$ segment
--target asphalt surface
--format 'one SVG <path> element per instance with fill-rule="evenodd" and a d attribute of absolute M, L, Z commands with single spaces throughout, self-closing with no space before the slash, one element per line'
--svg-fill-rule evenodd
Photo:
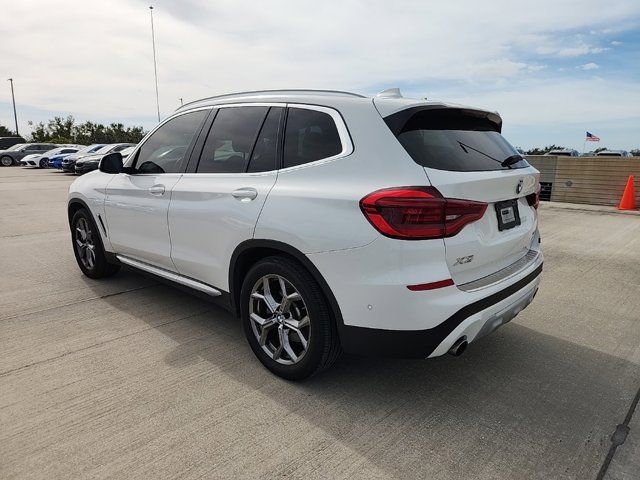
<path fill-rule="evenodd" d="M 632 416 L 633 400 L 640 387 L 640 217 L 601 211 L 569 210 L 545 203 L 540 210 L 542 240 L 546 257 L 543 283 L 534 303 L 509 324 L 469 347 L 463 356 L 414 361 L 344 356 L 330 371 L 305 383 L 290 383 L 270 375 L 251 354 L 239 323 L 223 310 L 189 294 L 127 270 L 103 282 L 83 278 L 73 259 L 66 217 L 66 191 L 73 177 L 55 171 L 0 167 L 0 455 L 0 478 L 257 478 L 586 479 L 602 474 L 611 479 L 640 479 L 640 406 Z M 607 461 L 613 431 L 626 420 L 631 433 Z"/>

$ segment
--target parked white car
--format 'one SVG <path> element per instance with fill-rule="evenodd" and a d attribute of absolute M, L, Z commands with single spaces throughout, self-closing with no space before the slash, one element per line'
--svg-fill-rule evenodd
<path fill-rule="evenodd" d="M 615 157 L 632 157 L 633 155 L 628 152 L 629 151 L 621 150 L 604 150 L 597 153 L 596 156 Z"/>
<path fill-rule="evenodd" d="M 372 98 L 334 91 L 266 91 L 214 97 L 185 105 L 146 136 L 123 164 L 119 153 L 103 156 L 99 169 L 76 180 L 70 187 L 68 212 L 74 251 L 80 270 L 93 279 L 115 274 L 123 263 L 213 296 L 241 317 L 249 344 L 260 361 L 275 374 L 290 379 L 303 379 L 331 365 L 341 351 L 420 358 L 462 353 L 467 345 L 512 319 L 533 300 L 539 285 L 543 263 L 537 219 L 539 173 L 500 135 L 502 121 L 498 114 L 478 109 L 402 98 L 396 88 Z"/>
<path fill-rule="evenodd" d="M 46 168 L 48 165 L 48 159 L 53 156 L 61 154 L 70 154 L 78 152 L 78 151 L 85 146 L 71 145 L 63 145 L 44 152 L 36 154 L 31 154 L 26 156 L 20 161 L 20 165 L 25 166 L 30 166 L 42 168 Z"/>

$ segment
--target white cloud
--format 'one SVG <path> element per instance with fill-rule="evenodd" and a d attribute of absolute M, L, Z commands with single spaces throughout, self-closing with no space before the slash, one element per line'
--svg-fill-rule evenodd
<path fill-rule="evenodd" d="M 611 45 L 615 46 L 619 46 L 623 44 L 623 42 L 619 41 L 611 41 Z"/>
<path fill-rule="evenodd" d="M 640 119 L 637 107 L 640 102 L 640 84 L 632 81 L 576 78 L 568 77 L 564 79 L 545 78 L 524 80 L 513 85 L 482 92 L 456 93 L 450 90 L 437 91 L 437 98 L 446 98 L 453 102 L 473 105 L 499 111 L 507 125 L 560 125 L 593 121 L 594 123 L 611 121 L 632 120 L 635 126 Z"/>
<path fill-rule="evenodd" d="M 377 85 L 412 84 L 431 91 L 428 85 L 450 83 L 458 86 L 445 92 L 452 97 L 465 97 L 477 88 L 498 104 L 529 96 L 527 81 L 546 67 L 535 59 L 535 51 L 565 59 L 604 51 L 591 36 L 587 45 L 579 36 L 567 43 L 566 37 L 576 31 L 601 31 L 601 25 L 616 24 L 640 16 L 640 3 L 629 0 L 615 2 L 603 11 L 599 0 L 540 0 L 534 6 L 510 0 L 496 0 L 479 6 L 475 0 L 426 2 L 418 0 L 390 3 L 386 0 L 357 1 L 269 0 L 260 3 L 238 0 L 182 0 L 157 0 L 155 14 L 161 111 L 165 116 L 177 107 L 181 96 L 185 101 L 226 92 L 250 89 L 293 87 L 337 88 L 368 92 Z M 152 126 L 155 108 L 148 5 L 142 1 L 120 0 L 69 0 L 62 2 L 23 0 L 2 6 L 5 20 L 0 26 L 0 56 L 5 77 L 15 77 L 20 119 L 26 122 L 25 106 L 62 114 L 73 113 L 77 118 L 110 121 L 129 119 Z M 543 97 L 554 96 L 566 87 L 552 79 L 536 87 Z M 526 100 L 531 117 L 545 116 L 543 105 Z M 11 110 L 0 108 L 0 124 L 11 125 Z M 11 100 L 6 90 L 0 89 L 0 106 Z M 485 97 L 472 97 L 468 103 L 484 103 Z M 622 93 L 634 84 L 617 84 Z"/>
<path fill-rule="evenodd" d="M 599 65 L 593 62 L 590 62 L 579 66 L 578 68 L 582 69 L 583 70 L 593 70 L 601 68 L 599 66 Z"/>
<path fill-rule="evenodd" d="M 597 54 L 608 50 L 608 48 L 591 46 L 582 44 L 580 45 L 565 47 L 551 46 L 542 46 L 537 48 L 536 52 L 542 55 L 551 55 L 563 58 L 577 57 L 589 54 Z"/>

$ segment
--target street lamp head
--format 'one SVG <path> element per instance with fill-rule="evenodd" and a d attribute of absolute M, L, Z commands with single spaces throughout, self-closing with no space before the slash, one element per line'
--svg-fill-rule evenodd
<path fill-rule="evenodd" d="M 153 6 L 149 6 L 149 9 L 152 10 L 155 8 Z"/>

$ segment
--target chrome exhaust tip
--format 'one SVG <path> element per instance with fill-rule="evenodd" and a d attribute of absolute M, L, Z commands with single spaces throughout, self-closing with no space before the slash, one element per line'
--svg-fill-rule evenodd
<path fill-rule="evenodd" d="M 463 354 L 466 349 L 468 345 L 468 343 L 466 339 L 466 336 L 463 336 L 456 341 L 448 351 L 448 353 L 454 356 L 459 356 Z"/>

